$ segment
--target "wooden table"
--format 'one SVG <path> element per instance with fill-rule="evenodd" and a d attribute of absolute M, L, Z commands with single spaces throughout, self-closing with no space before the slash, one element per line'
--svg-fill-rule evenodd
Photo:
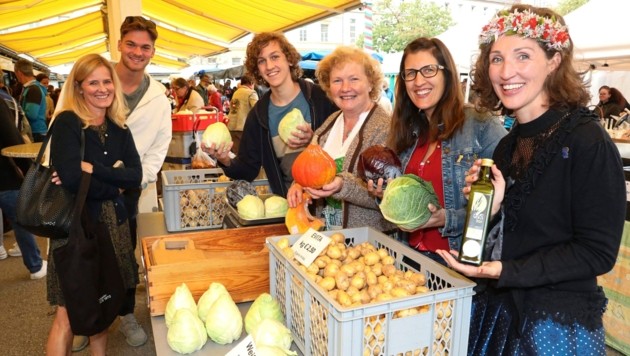
<path fill-rule="evenodd" d="M 1 154 L 6 157 L 23 158 L 31 158 L 35 159 L 40 151 L 42 143 L 40 142 L 33 143 L 23 144 L 6 147 L 1 150 Z"/>

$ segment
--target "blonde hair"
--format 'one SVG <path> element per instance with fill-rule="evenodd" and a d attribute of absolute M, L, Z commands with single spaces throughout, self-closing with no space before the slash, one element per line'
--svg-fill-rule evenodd
<path fill-rule="evenodd" d="M 107 117 L 118 126 L 124 128 L 128 110 L 123 94 L 121 84 L 112 64 L 105 58 L 97 54 L 88 54 L 78 59 L 75 63 L 67 79 L 67 83 L 63 86 L 61 96 L 63 100 L 59 102 L 59 107 L 55 112 L 55 118 L 60 112 L 67 111 L 73 111 L 81 120 L 84 127 L 90 126 L 92 122 L 95 118 L 89 109 L 80 88 L 82 82 L 99 67 L 103 66 L 108 69 L 114 84 L 114 98 L 112 103 L 107 110 Z"/>
<path fill-rule="evenodd" d="M 369 94 L 372 101 L 378 101 L 381 95 L 381 90 L 384 77 L 379 62 L 361 49 L 349 46 L 339 46 L 333 52 L 326 56 L 320 62 L 317 67 L 316 74 L 320 86 L 331 100 L 333 100 L 332 94 L 330 88 L 330 74 L 334 68 L 347 63 L 358 63 L 362 66 L 369 82 L 372 88 Z"/>

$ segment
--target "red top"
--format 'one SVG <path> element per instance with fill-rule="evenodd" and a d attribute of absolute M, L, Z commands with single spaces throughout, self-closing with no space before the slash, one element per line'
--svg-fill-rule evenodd
<path fill-rule="evenodd" d="M 422 160 L 425 156 L 429 147 L 428 143 L 422 146 L 417 146 L 412 155 L 405 171 L 406 174 L 414 174 L 426 181 L 431 183 L 442 207 L 444 206 L 444 200 L 442 168 L 441 143 L 438 143 L 433 153 L 422 164 Z M 449 250 L 448 239 L 443 237 L 436 226 L 431 228 L 421 229 L 410 233 L 409 238 L 409 245 L 417 250 L 434 252 L 439 249 L 445 250 Z"/>

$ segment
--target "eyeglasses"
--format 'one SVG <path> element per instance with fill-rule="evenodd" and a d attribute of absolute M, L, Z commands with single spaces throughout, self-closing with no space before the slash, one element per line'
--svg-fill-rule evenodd
<path fill-rule="evenodd" d="M 425 78 L 431 78 L 436 76 L 439 70 L 445 70 L 444 66 L 437 64 L 431 64 L 422 67 L 419 69 L 412 69 L 414 68 L 404 70 L 400 73 L 403 80 L 408 81 L 412 81 L 416 79 L 417 73 L 419 73 Z"/>

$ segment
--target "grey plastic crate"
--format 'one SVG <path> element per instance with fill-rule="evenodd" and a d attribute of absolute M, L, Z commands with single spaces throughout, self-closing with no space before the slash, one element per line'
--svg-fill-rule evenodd
<path fill-rule="evenodd" d="M 269 237 L 266 242 L 270 252 L 270 292 L 280 303 L 284 313 L 287 327 L 291 330 L 294 341 L 304 355 L 442 355 L 465 355 L 467 351 L 471 306 L 474 283 L 466 278 L 385 235 L 369 227 L 323 232 L 326 236 L 339 231 L 345 235 L 347 245 L 356 245 L 366 241 L 378 248 L 385 248 L 395 259 L 395 266 L 404 271 L 411 270 L 425 274 L 429 292 L 382 302 L 376 302 L 355 307 L 343 307 L 330 297 L 327 292 L 310 280 L 305 273 L 298 268 L 298 262 L 288 260 L 275 244 L 283 236 Z M 415 308 L 423 311 L 412 316 L 400 317 L 395 312 Z M 292 246 L 301 235 L 288 235 L 289 241 Z"/>
<path fill-rule="evenodd" d="M 213 169 L 175 170 L 162 170 L 162 192 L 164 207 L 164 214 L 167 230 L 173 232 L 219 228 L 223 228 L 223 220 L 227 212 L 227 205 L 225 197 L 225 190 L 232 182 L 218 182 L 219 177 L 224 173 L 220 168 Z M 268 191 L 268 180 L 256 180 L 251 183 L 259 189 L 261 194 Z"/>

